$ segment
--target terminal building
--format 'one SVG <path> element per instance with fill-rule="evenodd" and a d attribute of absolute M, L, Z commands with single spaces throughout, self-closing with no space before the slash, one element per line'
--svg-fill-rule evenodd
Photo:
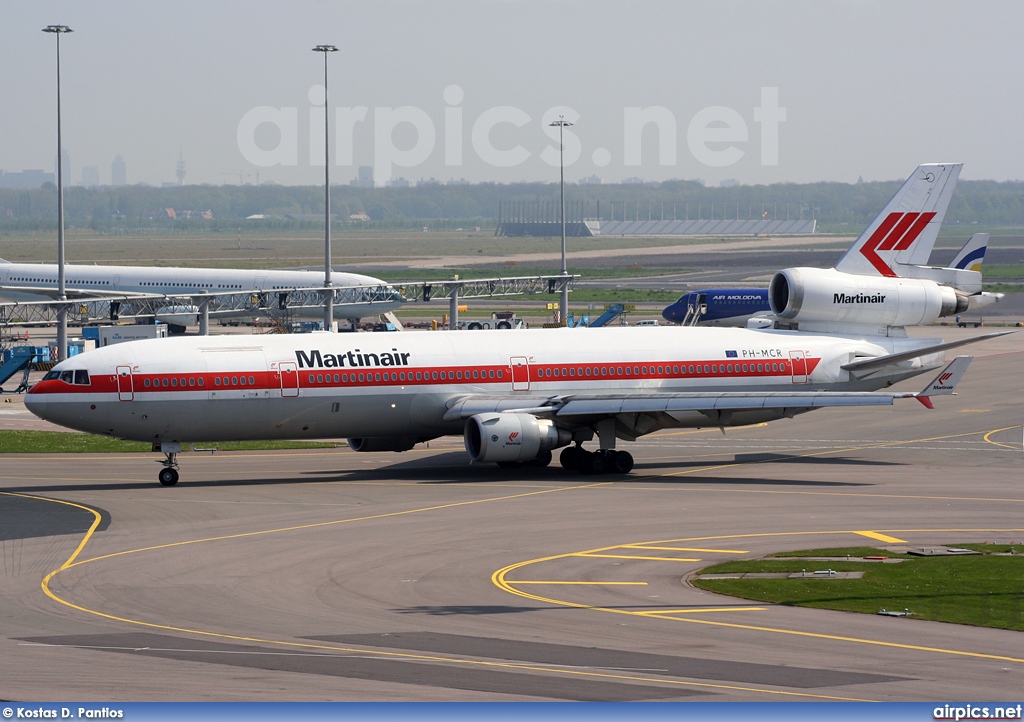
<path fill-rule="evenodd" d="M 647 207 L 646 219 L 641 219 L 640 204 L 608 204 L 611 208 L 607 214 L 612 220 L 602 219 L 600 201 L 593 207 L 587 202 L 575 201 L 565 205 L 565 233 L 569 237 L 737 235 L 799 235 L 813 234 L 816 229 L 816 219 L 768 219 L 763 211 L 759 219 L 714 218 L 712 209 L 711 218 L 675 219 L 676 208 L 672 209 L 673 219 L 664 219 L 664 209 L 660 209 L 659 219 L 652 218 L 653 208 Z M 500 201 L 495 236 L 512 236 L 553 237 L 560 236 L 562 227 L 558 203 L 542 201 Z M 684 211 L 688 217 L 692 204 L 687 204 Z M 705 211 L 697 205 L 697 215 L 702 216 Z M 631 219 L 626 219 L 627 209 L 633 211 Z"/>

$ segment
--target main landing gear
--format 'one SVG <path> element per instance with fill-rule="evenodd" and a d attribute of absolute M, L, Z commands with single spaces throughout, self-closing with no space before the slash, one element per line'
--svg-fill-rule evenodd
<path fill-rule="evenodd" d="M 611 449 L 604 449 L 593 452 L 588 451 L 577 445 L 565 447 L 560 454 L 559 461 L 563 468 L 577 471 L 583 474 L 594 474 L 613 473 L 626 474 L 630 472 L 634 465 L 634 459 L 630 453 Z"/>
<path fill-rule="evenodd" d="M 181 445 L 176 443 L 161 443 L 158 448 L 153 448 L 164 453 L 165 459 L 159 462 L 164 468 L 158 473 L 158 479 L 161 485 L 166 486 L 172 486 L 176 485 L 179 479 L 178 465 L 176 459 L 177 454 L 181 452 Z"/>

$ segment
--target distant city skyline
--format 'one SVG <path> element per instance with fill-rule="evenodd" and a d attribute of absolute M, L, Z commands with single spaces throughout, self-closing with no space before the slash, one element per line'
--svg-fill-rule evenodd
<path fill-rule="evenodd" d="M 0 54 L 18 71 L 0 79 L 0 167 L 6 174 L 51 168 L 55 151 L 54 41 L 39 30 L 56 22 L 75 30 L 61 42 L 63 138 L 76 164 L 66 178 L 81 183 L 84 168 L 99 168 L 99 183 L 114 182 L 111 160 L 119 155 L 131 168 L 131 183 L 317 185 L 322 177 L 322 58 L 310 48 L 329 41 L 340 47 L 329 59 L 333 181 L 359 181 L 359 167 L 371 167 L 376 185 L 456 180 L 507 183 L 557 180 L 557 145 L 548 123 L 562 114 L 574 124 L 566 135 L 566 180 L 600 179 L 605 183 L 702 178 L 709 184 L 897 180 L 921 162 L 964 161 L 964 179 L 1019 180 L 1019 119 L 1024 116 L 1024 64 L 1020 63 L 1017 33 L 1024 24 L 1024 2 L 999 0 L 981 3 L 867 0 L 683 2 L 640 0 L 626 7 L 611 0 L 384 0 L 375 3 L 300 1 L 286 5 L 265 0 L 131 5 L 101 0 L 88 4 L 7 3 L 0 10 Z M 185 177 L 178 177 L 180 159 L 188 165 Z"/>

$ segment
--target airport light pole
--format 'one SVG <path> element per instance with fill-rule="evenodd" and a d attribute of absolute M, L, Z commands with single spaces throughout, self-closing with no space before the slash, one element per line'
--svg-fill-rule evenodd
<path fill-rule="evenodd" d="M 61 104 L 60 95 L 60 34 L 74 32 L 70 27 L 62 25 L 49 25 L 41 31 L 56 35 L 56 77 L 57 99 L 57 180 L 58 202 L 58 300 L 60 304 L 57 313 L 58 322 L 57 332 L 58 362 L 67 359 L 67 321 L 68 311 L 66 289 L 65 266 L 64 212 L 62 170 Z"/>
<path fill-rule="evenodd" d="M 331 244 L 330 219 L 329 126 L 328 82 L 328 54 L 338 50 L 337 46 L 320 44 L 311 49 L 315 52 L 322 52 L 324 56 L 324 87 L 325 131 L 325 267 L 324 316 L 324 329 L 329 331 L 333 328 L 334 314 L 334 293 L 332 289 Z"/>
<path fill-rule="evenodd" d="M 560 208 L 561 230 L 561 268 L 562 282 L 559 308 L 561 325 L 567 325 L 568 305 L 568 277 L 566 259 L 566 234 L 564 188 L 564 148 L 563 135 L 564 127 L 569 127 L 574 124 L 564 120 L 564 115 L 560 115 L 558 120 L 549 124 L 550 127 L 559 127 L 560 152 Z"/>

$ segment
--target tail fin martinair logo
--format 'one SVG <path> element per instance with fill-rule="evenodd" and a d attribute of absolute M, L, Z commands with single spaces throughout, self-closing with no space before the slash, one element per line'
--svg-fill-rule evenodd
<path fill-rule="evenodd" d="M 881 251 L 904 251 L 910 248 L 924 229 L 936 214 L 932 212 L 916 213 L 905 213 L 895 212 L 889 214 L 859 251 L 881 275 L 894 278 L 899 276 L 877 253 Z"/>

